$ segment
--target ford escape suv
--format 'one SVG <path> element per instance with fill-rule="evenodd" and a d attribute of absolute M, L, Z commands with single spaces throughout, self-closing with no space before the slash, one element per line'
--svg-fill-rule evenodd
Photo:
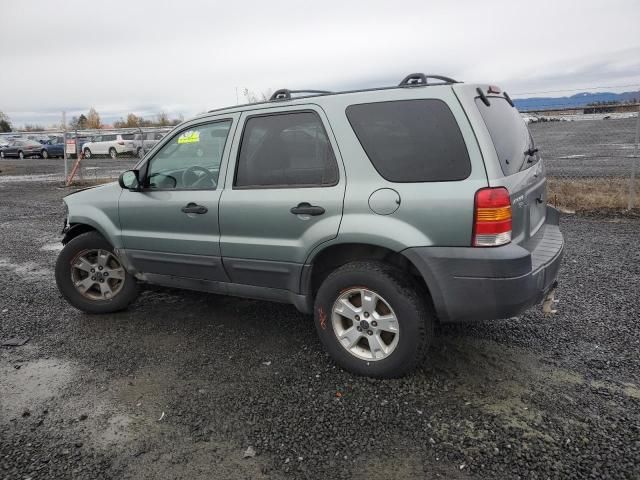
<path fill-rule="evenodd" d="M 313 313 L 320 340 L 338 365 L 353 372 L 376 377 L 400 376 L 420 363 L 431 340 L 435 321 L 456 322 L 513 317 L 553 294 L 564 245 L 559 228 L 559 213 L 547 204 L 545 168 L 527 128 L 508 95 L 495 86 L 460 83 L 446 77 L 411 74 L 396 87 L 344 92 L 278 90 L 268 102 L 218 109 L 181 124 L 164 137 L 133 169 L 123 173 L 117 182 L 67 195 L 63 245 L 56 266 L 56 281 L 63 296 L 76 308 L 93 314 L 122 310 L 136 298 L 139 283 L 145 283 L 290 303 L 305 313 Z"/>

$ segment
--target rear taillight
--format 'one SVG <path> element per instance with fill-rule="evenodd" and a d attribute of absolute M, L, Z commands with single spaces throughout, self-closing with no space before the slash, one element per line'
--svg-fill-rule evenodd
<path fill-rule="evenodd" d="M 512 219 L 511 204 L 508 190 L 502 186 L 495 188 L 484 188 L 477 191 L 475 195 L 473 236 L 472 241 L 472 245 L 476 247 L 487 247 L 503 245 L 511 242 L 512 226 Z"/>
<path fill-rule="evenodd" d="M 122 140 L 121 140 L 117 142 L 119 145 L 125 145 L 125 142 Z"/>

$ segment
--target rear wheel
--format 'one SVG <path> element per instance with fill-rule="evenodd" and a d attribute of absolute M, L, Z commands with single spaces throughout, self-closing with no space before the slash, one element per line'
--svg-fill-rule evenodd
<path fill-rule="evenodd" d="M 48 159 L 49 157 L 48 151 L 45 149 L 44 148 L 41 152 L 41 157 L 44 159 Z"/>
<path fill-rule="evenodd" d="M 61 293 L 69 303 L 78 309 L 88 313 L 106 313 L 118 311 L 124 309 L 137 297 L 138 289 L 136 279 L 127 272 L 113 250 L 112 246 L 98 232 L 88 232 L 72 239 L 63 249 L 57 259 L 55 272 L 56 282 Z"/>
<path fill-rule="evenodd" d="M 87 158 L 91 158 L 92 152 L 91 154 L 91 150 L 89 148 L 85 148 L 84 151 L 84 157 Z"/>
<path fill-rule="evenodd" d="M 138 158 L 143 158 L 144 155 L 143 152 L 142 148 L 138 148 L 136 154 Z"/>
<path fill-rule="evenodd" d="M 109 149 L 109 155 L 112 159 L 116 159 L 117 157 L 117 153 L 116 149 L 112 147 L 112 148 Z"/>
<path fill-rule="evenodd" d="M 408 275 L 392 266 L 381 262 L 371 261 L 359 261 L 344 265 L 330 274 L 322 284 L 316 297 L 314 312 L 316 327 L 321 341 L 327 351 L 341 367 L 354 373 L 373 377 L 386 378 L 399 377 L 413 369 L 423 360 L 433 335 L 434 314 L 428 302 Z"/>
<path fill-rule="evenodd" d="M 26 158 L 24 157 L 24 153 L 23 151 L 19 151 L 18 153 L 18 157 L 21 159 L 22 159 Z"/>

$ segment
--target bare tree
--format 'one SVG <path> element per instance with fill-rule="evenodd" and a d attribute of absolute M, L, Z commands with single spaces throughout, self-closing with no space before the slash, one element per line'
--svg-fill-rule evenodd
<path fill-rule="evenodd" d="M 86 128 L 91 129 L 100 129 L 102 126 L 100 116 L 93 106 L 91 107 L 87 115 Z"/>
<path fill-rule="evenodd" d="M 254 103 L 265 102 L 269 100 L 272 94 L 272 90 L 268 89 L 258 94 L 252 91 L 245 87 L 242 91 L 243 95 L 245 98 L 247 103 Z"/>

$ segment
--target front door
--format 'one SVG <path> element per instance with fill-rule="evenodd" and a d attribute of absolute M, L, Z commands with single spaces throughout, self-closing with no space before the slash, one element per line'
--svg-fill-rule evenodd
<path fill-rule="evenodd" d="M 220 258 L 218 211 L 221 188 L 217 185 L 230 147 L 227 141 L 235 117 L 231 116 L 186 127 L 173 135 L 141 169 L 143 186 L 140 192 L 125 190 L 120 197 L 119 208 L 123 245 L 129 258 L 139 272 L 220 281 L 227 280 Z"/>
<path fill-rule="evenodd" d="M 345 180 L 343 168 L 338 158 L 334 140 L 328 135 L 329 129 L 324 112 L 316 106 L 270 108 L 267 113 L 243 113 L 240 124 L 243 128 L 239 143 L 235 142 L 220 207 L 221 251 L 225 268 L 232 282 L 260 286 L 298 291 L 301 270 L 308 256 L 314 247 L 337 236 L 342 214 Z"/>

